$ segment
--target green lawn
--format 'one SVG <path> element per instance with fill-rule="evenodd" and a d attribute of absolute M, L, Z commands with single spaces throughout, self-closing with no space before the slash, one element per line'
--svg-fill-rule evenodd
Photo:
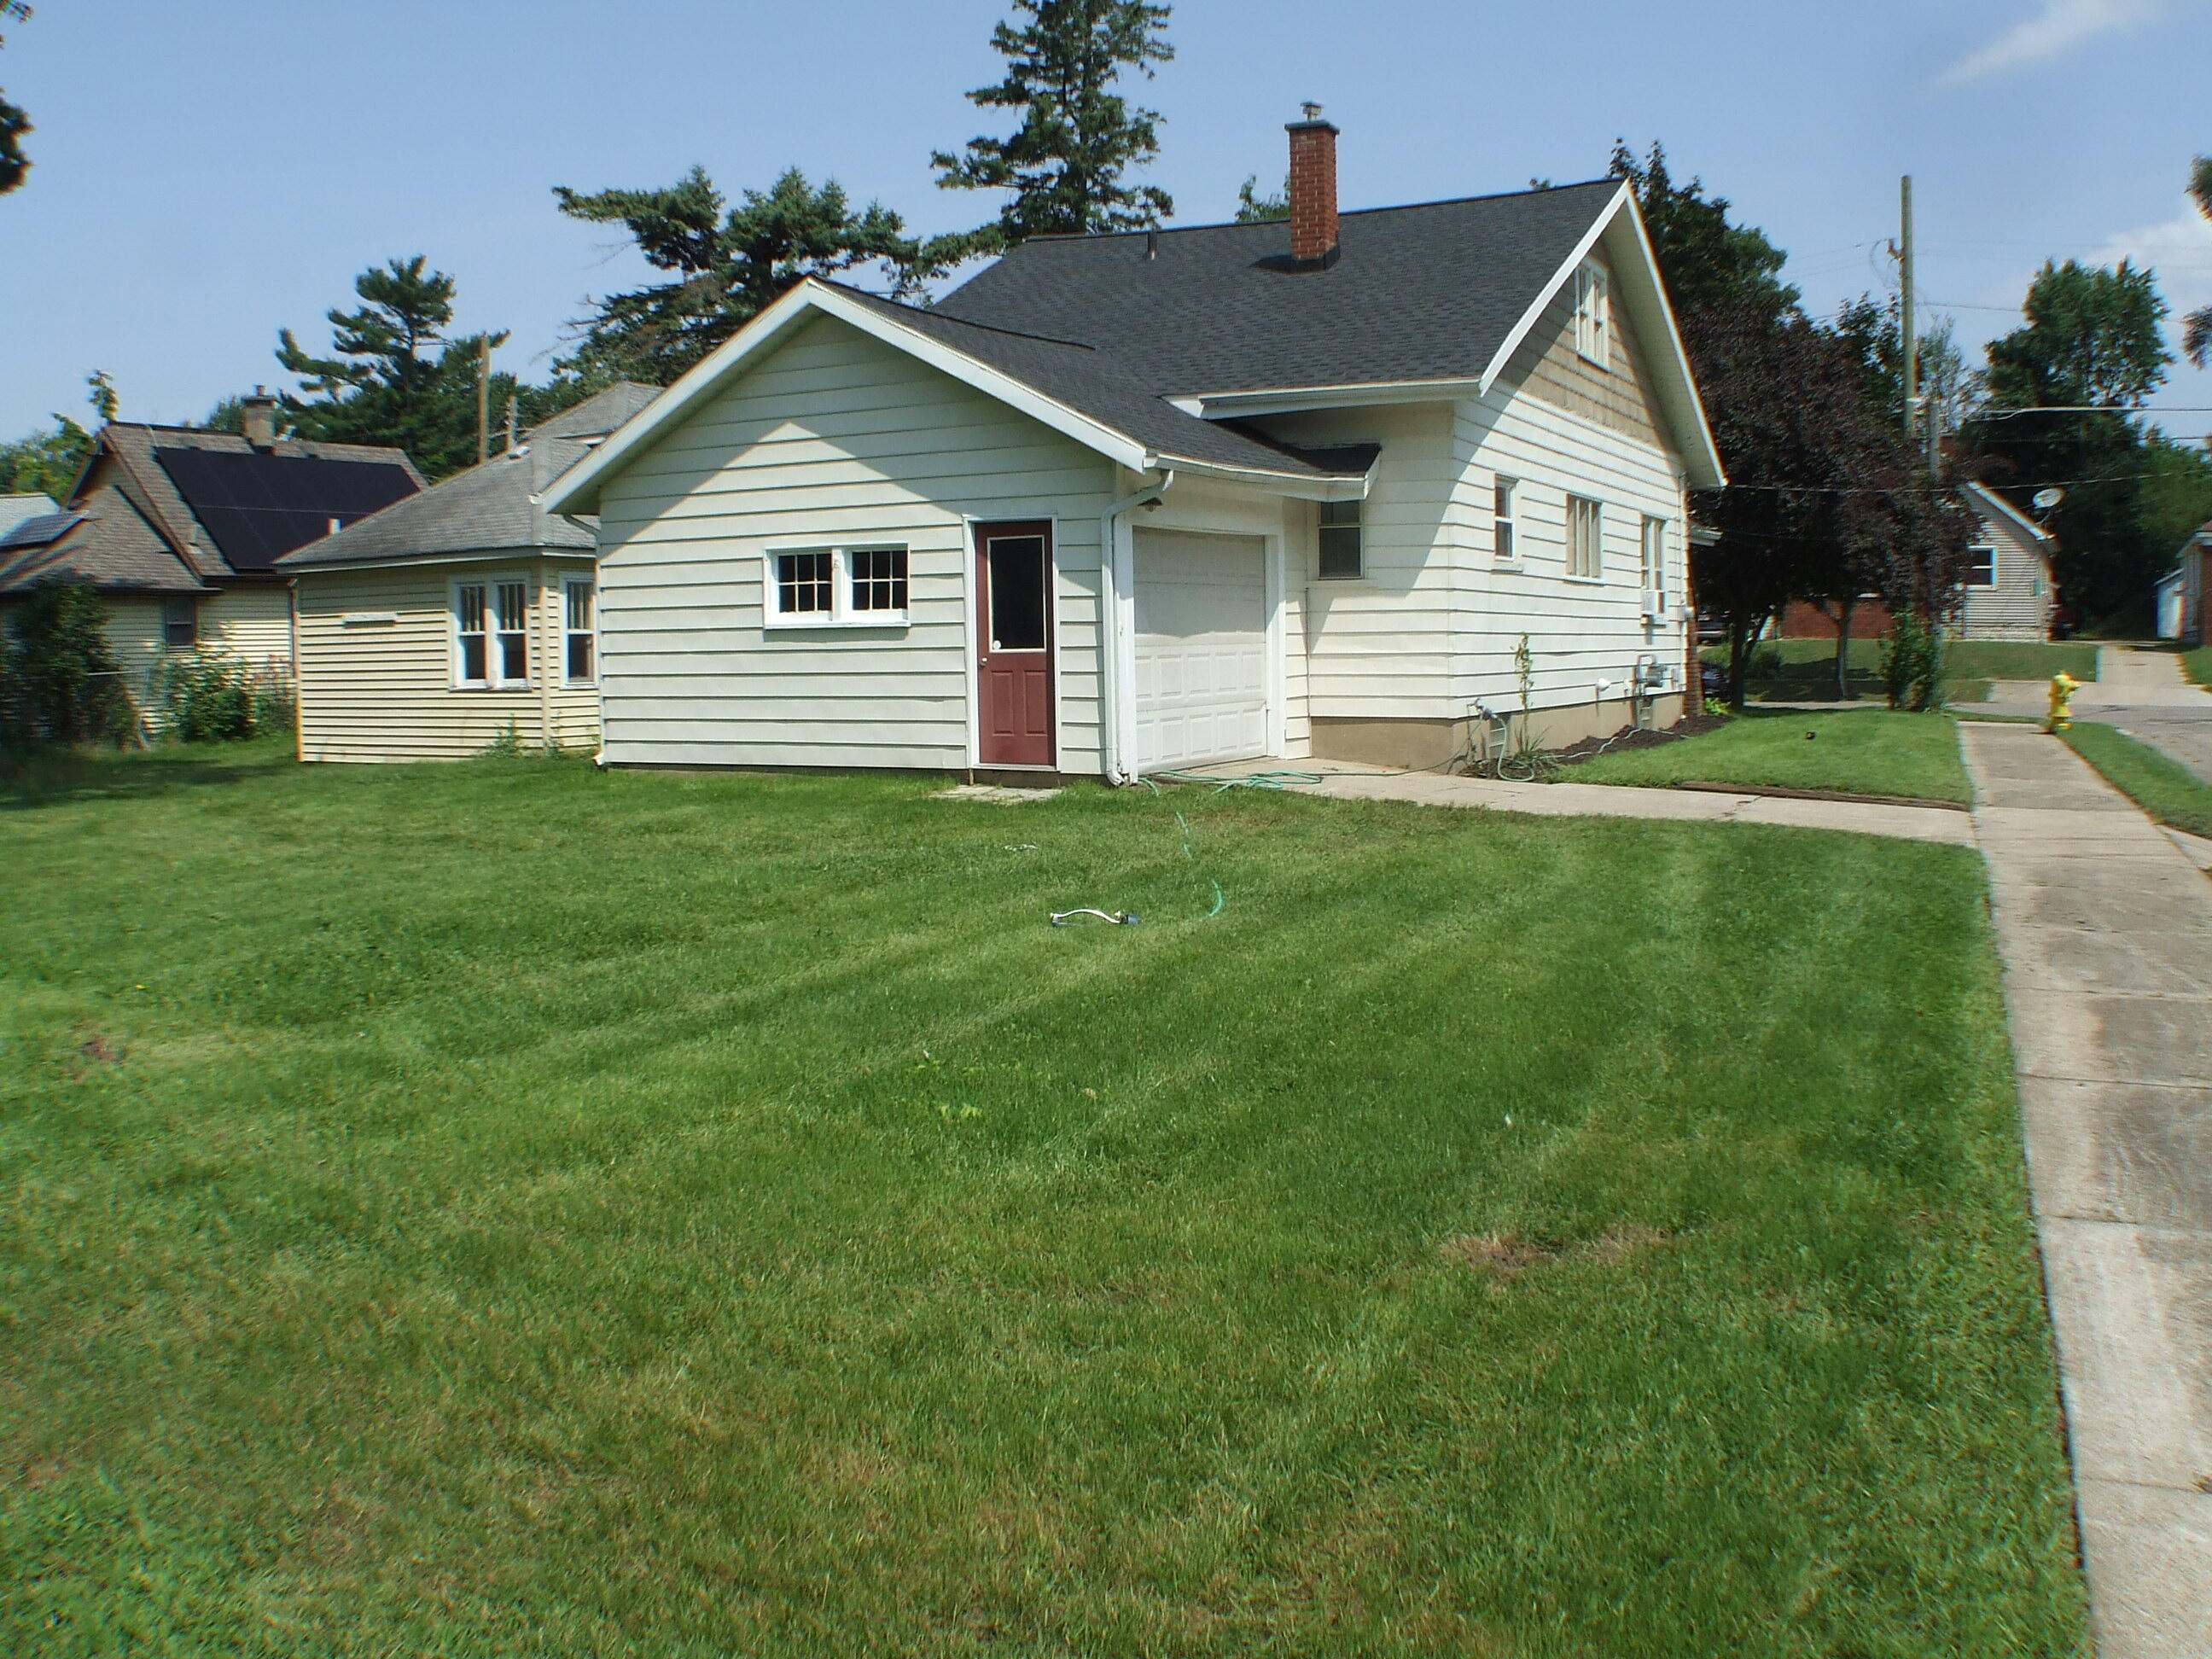
<path fill-rule="evenodd" d="M 2050 643 L 1952 641 L 1945 654 L 1947 691 L 1951 702 L 1971 704 L 1986 699 L 1991 679 L 2045 679 L 2063 670 L 2083 683 L 2095 680 L 2097 674 L 2097 646 L 2074 641 Z M 1822 701 L 1832 695 L 1832 640 L 1788 640 L 1764 642 L 1756 648 L 1778 665 L 1754 677 L 1751 684 L 1752 696 L 1759 701 Z M 1848 659 L 1852 688 L 1862 696 L 1881 697 L 1881 641 L 1851 641 Z M 1705 659 L 1725 666 L 1727 653 L 1707 649 Z"/>
<path fill-rule="evenodd" d="M 2085 1641 L 2063 1454 L 1979 863 L 1966 850 L 1749 827 L 1541 820 L 1254 793 L 1071 792 L 1017 808 L 942 802 L 922 781 L 601 775 L 582 763 L 490 759 L 445 769 L 299 769 L 265 752 L 45 769 L 0 809 L 11 894 L 0 929 L 0 1650 L 27 1654 L 1094 1655 L 2078 1656 Z M 1048 908 L 1133 908 L 1139 927 L 1049 928 Z"/>
<path fill-rule="evenodd" d="M 2152 818 L 2199 836 L 2212 836 L 2212 786 L 2155 749 L 2103 723 L 2076 722 L 2063 734 L 2069 743 L 2112 784 L 2135 800 Z"/>
<path fill-rule="evenodd" d="M 2182 665 L 2186 677 L 2197 684 L 2212 689 L 2212 647 L 2199 647 L 2181 653 Z"/>
<path fill-rule="evenodd" d="M 1832 713 L 1753 709 L 1711 732 L 1655 747 L 1609 753 L 1559 773 L 1560 781 L 1663 786 L 1695 782 L 1820 790 L 1969 803 L 1971 795 L 1953 721 L 1939 714 L 1901 713 L 1879 708 Z"/>

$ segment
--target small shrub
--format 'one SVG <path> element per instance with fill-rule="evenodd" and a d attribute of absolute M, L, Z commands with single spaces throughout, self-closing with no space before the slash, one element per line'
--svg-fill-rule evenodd
<path fill-rule="evenodd" d="M 40 585 L 15 606 L 5 638 L 0 638 L 0 739 L 12 744 L 123 742 L 136 727 L 136 715 L 120 665 L 106 639 L 107 605 L 88 582 L 52 582 Z"/>
<path fill-rule="evenodd" d="M 1890 629 L 1882 642 L 1881 670 L 1889 703 L 1893 708 L 1922 711 L 1941 708 L 1943 701 L 1944 644 L 1941 632 L 1911 606 L 1899 606 L 1893 614 Z"/>
<path fill-rule="evenodd" d="M 267 732 L 289 729 L 293 717 L 289 675 L 275 663 L 258 668 L 227 653 L 202 647 L 189 654 L 169 658 L 157 672 L 157 695 L 173 736 L 187 743 L 239 741 Z"/>

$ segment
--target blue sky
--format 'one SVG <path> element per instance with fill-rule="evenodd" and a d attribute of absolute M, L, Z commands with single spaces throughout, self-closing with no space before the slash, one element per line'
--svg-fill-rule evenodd
<path fill-rule="evenodd" d="M 927 154 L 999 125 L 960 95 L 998 72 L 987 40 L 1002 0 L 815 0 L 810 4 L 388 0 L 369 9 L 318 0 L 40 0 L 32 21 L 9 28 L 0 82 L 36 122 L 29 183 L 0 203 L 0 437 L 28 430 L 57 409 L 82 416 L 83 375 L 109 369 L 131 419 L 198 418 L 222 394 L 283 380 L 270 354 L 280 323 L 322 345 L 322 317 L 365 264 L 419 251 L 460 281 L 460 326 L 512 329 L 501 365 L 539 377 L 586 298 L 646 275 L 609 230 L 561 218 L 550 187 L 660 185 L 699 161 L 732 194 L 794 163 L 899 210 L 916 230 L 954 229 L 989 217 L 993 198 L 935 189 Z M 1894 231 L 1898 175 L 1917 175 L 1923 293 L 1972 344 L 2002 331 L 2041 257 L 2148 258 L 2178 312 L 2212 301 L 2212 234 L 2182 193 L 2190 156 L 2212 146 L 2200 77 L 2212 38 L 2212 0 L 1865 0 L 1849 9 L 1724 0 L 1693 6 L 1587 0 L 1574 8 L 1406 0 L 1180 0 L 1170 30 L 1178 57 L 1137 94 L 1164 114 L 1163 158 L 1148 176 L 1174 193 L 1180 223 L 1225 218 L 1243 177 L 1281 178 L 1285 120 L 1312 98 L 1341 126 L 1341 198 L 1347 208 L 1472 194 L 1600 174 L 1614 136 L 1664 141 L 1679 173 L 1698 173 L 1793 254 L 1790 272 L 1818 308 L 1894 279 L 1880 246 Z M 2212 376 L 2179 371 L 2159 403 L 2212 405 Z M 2177 434 L 2212 433 L 2212 412 L 2171 418 Z"/>

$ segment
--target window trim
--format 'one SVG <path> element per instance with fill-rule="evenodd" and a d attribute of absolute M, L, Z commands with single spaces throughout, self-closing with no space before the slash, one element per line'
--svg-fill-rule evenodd
<path fill-rule="evenodd" d="M 1639 544 L 1640 602 L 1642 594 L 1656 594 L 1656 603 L 1645 613 L 1651 621 L 1663 620 L 1671 602 L 1668 572 L 1670 520 L 1663 516 L 1647 514 L 1642 515 Z"/>
<path fill-rule="evenodd" d="M 1995 540 L 1969 544 L 1970 562 L 1962 586 L 1967 591 L 1982 592 L 1993 592 L 1999 586 L 1999 556 L 2001 550 Z M 1985 548 L 1989 555 L 1989 580 L 1985 582 L 1974 580 L 1972 556 Z"/>
<path fill-rule="evenodd" d="M 1316 581 L 1340 582 L 1365 580 L 1364 500 L 1353 500 L 1316 502 L 1314 578 Z M 1353 541 L 1356 555 L 1356 568 L 1347 571 L 1329 571 L 1323 567 L 1327 531 L 1346 529 L 1355 532 Z M 1351 508 L 1350 523 L 1328 523 L 1330 509 L 1341 509 Z"/>
<path fill-rule="evenodd" d="M 818 540 L 768 544 L 763 548 L 761 569 L 763 628 L 773 630 L 867 629 L 902 629 L 912 626 L 914 563 L 911 543 L 891 539 L 870 539 L 840 542 Z M 827 553 L 830 557 L 831 605 L 830 611 L 787 613 L 781 611 L 778 563 L 781 556 L 806 553 Z M 862 610 L 854 605 L 854 555 L 896 551 L 905 560 L 903 580 L 907 604 L 896 610 Z"/>
<path fill-rule="evenodd" d="M 1516 476 L 1493 473 L 1492 506 L 1493 523 L 1492 560 L 1498 564 L 1515 565 L 1522 562 L 1519 538 L 1519 519 L 1516 499 L 1522 481 Z M 1502 514 L 1497 510 L 1501 499 L 1506 509 Z"/>
<path fill-rule="evenodd" d="M 587 687 L 598 684 L 600 663 L 599 617 L 596 575 L 567 573 L 560 580 L 560 684 L 568 687 Z M 590 639 L 589 654 L 592 673 L 581 678 L 569 673 L 570 641 L 580 633 Z M 580 629 L 570 624 L 570 595 L 578 586 L 589 591 L 588 626 Z"/>
<path fill-rule="evenodd" d="M 1605 579 L 1604 537 L 1604 507 L 1601 500 L 1570 493 L 1565 495 L 1565 574 L 1568 580 L 1601 584 Z M 1581 568 L 1577 562 L 1577 507 L 1587 507 L 1590 524 L 1589 549 L 1592 568 Z"/>
<path fill-rule="evenodd" d="M 162 599 L 161 628 L 163 650 L 186 652 L 197 649 L 200 642 L 198 616 L 198 598 L 193 595 L 168 595 Z M 189 636 L 181 641 L 175 636 L 175 630 L 180 626 L 189 630 Z M 173 612 L 181 611 L 181 623 Z"/>
<path fill-rule="evenodd" d="M 1581 357 L 1601 368 L 1609 368 L 1611 343 L 1609 276 L 1605 267 L 1594 259 L 1586 259 L 1577 268 L 1573 294 L 1573 328 L 1575 349 Z"/>
<path fill-rule="evenodd" d="M 453 578 L 449 585 L 447 632 L 450 657 L 450 689 L 475 691 L 529 691 L 537 682 L 526 673 L 522 679 L 508 679 L 501 673 L 499 642 L 502 631 L 497 625 L 497 590 L 504 584 L 520 584 L 524 589 L 523 629 L 526 671 L 532 665 L 537 652 L 534 638 L 537 608 L 541 598 L 527 572 L 498 571 Z M 463 643 L 461 594 L 467 588 L 483 589 L 486 677 L 477 680 L 465 678 L 465 651 Z"/>

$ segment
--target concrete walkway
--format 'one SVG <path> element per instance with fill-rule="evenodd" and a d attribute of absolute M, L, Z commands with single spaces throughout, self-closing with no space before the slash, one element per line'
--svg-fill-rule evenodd
<path fill-rule="evenodd" d="M 2029 728 L 1984 725 L 1961 728 L 2000 944 L 2037 1226 L 2057 1339 L 2095 1632 L 2100 1659 L 2212 1659 L 2212 883 L 2154 825 L 2060 742 Z"/>
<path fill-rule="evenodd" d="M 1297 786 L 1299 792 L 1344 799 L 1382 799 L 1457 808 L 1475 808 L 1549 817 L 1602 817 L 1755 823 L 1839 830 L 1971 847 L 1976 842 L 1973 819 L 1966 812 L 1934 808 L 1765 796 L 1758 794 L 1565 783 L 1517 783 L 1434 774 L 1363 769 L 1331 769 L 1331 763 L 1286 762 L 1241 763 L 1209 769 L 1226 777 L 1269 766 L 1324 771 L 1321 783 Z"/>

